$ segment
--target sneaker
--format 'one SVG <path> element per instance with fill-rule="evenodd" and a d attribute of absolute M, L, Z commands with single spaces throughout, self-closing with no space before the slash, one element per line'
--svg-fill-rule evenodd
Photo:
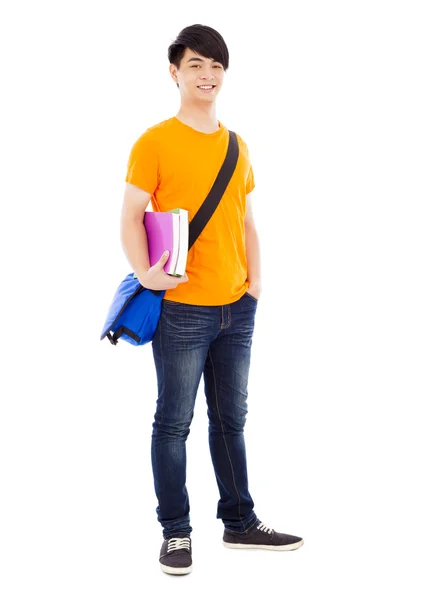
<path fill-rule="evenodd" d="M 190 573 L 192 570 L 192 557 L 191 540 L 189 536 L 184 538 L 170 538 L 164 540 L 161 548 L 159 561 L 162 571 L 169 574 L 178 575 L 182 575 Z"/>
<path fill-rule="evenodd" d="M 223 543 L 227 548 L 250 549 L 260 549 L 280 551 L 285 551 L 294 550 L 302 546 L 304 542 L 302 538 L 287 534 L 278 533 L 261 522 L 248 533 L 234 533 L 225 529 L 223 537 Z"/>

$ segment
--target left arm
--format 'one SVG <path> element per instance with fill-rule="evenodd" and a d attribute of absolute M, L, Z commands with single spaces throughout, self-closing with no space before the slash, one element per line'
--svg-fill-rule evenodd
<path fill-rule="evenodd" d="M 249 283 L 248 293 L 258 300 L 262 291 L 261 272 L 260 247 L 258 235 L 253 215 L 251 198 L 251 194 L 246 195 L 246 212 L 244 224 L 245 224 L 245 241 L 248 270 L 247 278 Z"/>

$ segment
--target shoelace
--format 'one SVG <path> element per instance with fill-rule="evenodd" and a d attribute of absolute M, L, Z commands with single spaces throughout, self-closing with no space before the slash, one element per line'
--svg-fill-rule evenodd
<path fill-rule="evenodd" d="M 259 522 L 261 523 L 257 526 L 257 530 L 258 529 L 266 533 L 271 534 L 274 530 L 269 527 L 262 522 Z"/>
<path fill-rule="evenodd" d="M 190 550 L 190 538 L 170 538 L 168 541 L 168 545 L 167 552 L 170 552 L 175 550 L 184 549 Z"/>

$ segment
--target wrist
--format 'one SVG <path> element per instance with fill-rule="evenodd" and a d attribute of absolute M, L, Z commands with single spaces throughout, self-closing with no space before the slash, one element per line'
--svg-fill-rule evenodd
<path fill-rule="evenodd" d="M 248 293 L 252 296 L 256 298 L 257 300 L 261 297 L 262 289 L 261 280 L 255 280 L 251 282 L 249 282 Z"/>
<path fill-rule="evenodd" d="M 249 288 L 250 287 L 260 287 L 262 286 L 262 282 L 261 279 L 251 279 L 253 280 L 248 279 Z"/>
<path fill-rule="evenodd" d="M 133 269 L 134 273 L 134 276 L 139 279 L 140 279 L 144 278 L 147 274 L 149 270 L 150 267 L 142 266 L 141 268 L 137 268 Z"/>

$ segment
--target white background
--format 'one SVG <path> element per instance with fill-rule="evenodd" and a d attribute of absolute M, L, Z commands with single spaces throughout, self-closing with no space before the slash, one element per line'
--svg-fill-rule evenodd
<path fill-rule="evenodd" d="M 1 148 L 2 341 L 0 594 L 3 599 L 143 599 L 175 592 L 181 597 L 334 598 L 342 599 L 439 598 L 439 422 L 435 412 L 439 401 L 439 165 L 440 153 L 439 24 L 434 2 L 378 1 L 228 2 L 17 2 L 1 14 L 2 87 Z M 222 523 L 215 518 L 218 494 L 208 448 L 206 408 L 201 387 L 188 444 L 188 486 L 191 504 L 194 570 L 187 578 L 164 576 L 157 563 L 161 541 L 150 461 L 150 440 L 157 388 L 150 345 L 140 348 L 98 340 L 115 287 L 130 270 L 119 241 L 119 219 L 127 160 L 133 142 L 146 128 L 178 112 L 179 94 L 168 73 L 167 48 L 183 27 L 198 22 L 219 29 L 230 49 L 231 63 L 217 106 L 219 119 L 242 136 L 249 146 L 257 185 L 253 197 L 262 250 L 264 290 L 258 309 L 250 379 L 246 433 L 250 487 L 258 517 L 277 530 L 303 536 L 306 544 L 296 552 L 233 551 L 222 547 Z"/>

